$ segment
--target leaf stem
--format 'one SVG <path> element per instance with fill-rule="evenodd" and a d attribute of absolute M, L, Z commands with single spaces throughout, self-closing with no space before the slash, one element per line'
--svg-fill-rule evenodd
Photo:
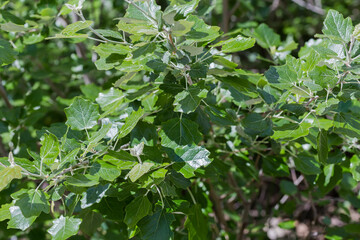
<path fill-rule="evenodd" d="M 154 185 L 158 192 L 162 203 L 162 208 L 164 209 L 165 206 L 161 191 L 160 190 L 157 185 Z"/>
<path fill-rule="evenodd" d="M 196 200 L 195 200 L 194 196 L 188 186 L 187 190 L 194 204 L 197 204 Z"/>

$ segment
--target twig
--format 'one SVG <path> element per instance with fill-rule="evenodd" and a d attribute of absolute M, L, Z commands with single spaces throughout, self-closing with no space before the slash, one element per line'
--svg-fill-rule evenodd
<path fill-rule="evenodd" d="M 216 217 L 220 224 L 220 226 L 223 230 L 227 231 L 229 230 L 225 219 L 224 216 L 224 214 L 222 204 L 219 198 L 214 189 L 214 188 L 209 179 L 206 180 L 206 181 L 209 186 L 209 191 L 210 195 L 209 196 L 211 201 L 214 205 L 214 212 Z"/>
<path fill-rule="evenodd" d="M 292 0 L 292 1 L 300 6 L 305 8 L 313 12 L 318 14 L 323 15 L 325 14 L 325 10 L 318 6 L 314 5 L 311 4 L 302 0 Z"/>
<path fill-rule="evenodd" d="M 8 156 L 8 154 L 9 154 L 4 145 L 2 139 L 0 135 L 0 152 L 1 156 Z"/>
<path fill-rule="evenodd" d="M 223 8 L 222 11 L 223 12 L 222 17 L 222 30 L 224 33 L 228 32 L 229 28 L 229 20 L 231 16 L 229 10 L 229 4 L 228 0 L 223 0 L 222 3 Z M 241 0 L 237 0 L 239 1 Z"/>
<path fill-rule="evenodd" d="M 244 208 L 242 215 L 241 222 L 239 227 L 240 229 L 237 235 L 236 239 L 238 240 L 242 240 L 244 237 L 244 231 L 248 223 L 248 219 L 250 208 L 250 202 L 246 199 L 245 195 L 237 184 L 235 179 L 232 173 L 231 172 L 227 175 L 229 176 L 229 181 L 230 185 L 234 188 L 235 192 L 239 199 L 243 202 Z"/>
<path fill-rule="evenodd" d="M 8 98 L 7 95 L 6 91 L 2 84 L 2 80 L 0 76 L 0 96 L 4 99 L 6 106 L 10 109 L 14 108 L 13 107 Z"/>

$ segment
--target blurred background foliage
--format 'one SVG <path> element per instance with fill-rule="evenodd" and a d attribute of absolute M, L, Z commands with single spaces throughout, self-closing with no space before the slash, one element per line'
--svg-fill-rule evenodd
<path fill-rule="evenodd" d="M 82 94 L 89 98 L 95 99 L 101 89 L 107 89 L 122 75 L 115 70 L 98 71 L 93 63 L 95 56 L 92 47 L 97 43 L 90 41 L 76 43 L 72 40 L 45 40 L 45 38 L 52 36 L 65 26 L 78 20 L 75 14 L 68 14 L 69 10 L 62 6 L 67 1 L 59 0 L 13 0 L 0 3 L 0 25 L 2 29 L 0 39 L 9 39 L 18 52 L 17 60 L 13 64 L 4 66 L 0 70 L 0 156 L 7 156 L 10 150 L 18 157 L 29 157 L 30 151 L 39 152 L 39 146 L 38 141 L 40 136 L 37 131 L 54 123 L 65 121 L 64 109 L 74 97 Z M 223 32 L 231 35 L 235 35 L 240 32 L 244 33 L 255 28 L 262 23 L 269 25 L 276 33 L 280 34 L 281 40 L 285 42 L 290 39 L 302 46 L 317 33 L 321 33 L 322 23 L 326 10 L 335 9 L 345 16 L 350 16 L 354 22 L 360 22 L 360 0 L 276 0 L 272 1 L 260 0 L 202 0 L 198 8 L 198 13 L 203 16 L 208 24 L 220 26 Z M 86 18 L 95 22 L 94 29 L 116 29 L 114 19 L 124 16 L 126 4 L 124 0 L 87 0 L 84 6 L 84 14 Z M 234 59 L 244 69 L 249 69 L 263 72 L 268 69 L 270 65 L 283 63 L 281 59 L 273 59 L 270 53 L 258 45 L 250 50 L 239 53 Z M 20 24 L 26 23 L 28 30 L 8 31 L 6 23 L 9 21 Z M 0 205 L 10 201 L 9 194 L 14 191 L 11 187 L 0 193 Z M 33 228 L 29 235 L 29 239 L 40 239 L 38 233 L 42 233 L 43 226 L 39 225 Z M 294 207 L 295 201 L 290 201 L 282 209 L 291 212 Z M 271 191 L 276 191 L 279 182 L 267 184 Z M 165 0 L 158 0 L 163 9 L 170 3 Z M 273 198 L 269 199 L 263 203 L 273 206 Z M 0 221 L 0 229 L 7 229 L 5 223 Z M 292 53 L 296 56 L 299 48 Z M 23 182 L 24 186 L 33 183 Z M 230 216 L 236 219 L 239 216 Z"/>

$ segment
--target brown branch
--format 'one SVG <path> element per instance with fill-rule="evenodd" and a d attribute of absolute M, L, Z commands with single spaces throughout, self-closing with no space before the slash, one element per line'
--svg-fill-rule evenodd
<path fill-rule="evenodd" d="M 214 205 L 214 211 L 216 218 L 217 219 L 219 223 L 221 228 L 226 231 L 229 231 L 224 215 L 222 203 L 220 199 L 216 193 L 213 186 L 208 178 L 206 181 L 209 186 L 209 190 L 210 196 L 209 196 L 211 201 Z"/>
<path fill-rule="evenodd" d="M 325 14 L 325 10 L 318 6 L 310 4 L 311 3 L 306 2 L 303 0 L 292 0 L 293 2 L 302 7 L 306 8 L 306 9 L 318 14 L 323 15 Z"/>
<path fill-rule="evenodd" d="M 5 147 L 5 145 L 3 143 L 1 136 L 0 137 L 0 157 L 4 157 L 8 156 L 8 152 Z"/>
<path fill-rule="evenodd" d="M 5 88 L 3 86 L 1 80 L 2 82 L 1 76 L 0 79 L 0 96 L 4 99 L 6 106 L 10 109 L 14 108 L 13 107 L 8 98 Z"/>
<path fill-rule="evenodd" d="M 222 21 L 222 31 L 225 33 L 227 33 L 229 29 L 229 22 L 231 15 L 230 17 L 229 6 L 228 0 L 223 0 L 223 5 L 222 3 L 223 8 Z"/>
<path fill-rule="evenodd" d="M 240 187 L 238 185 L 232 173 L 230 172 L 228 175 L 230 184 L 233 188 L 238 198 L 242 201 L 244 208 L 241 219 L 242 221 L 243 222 L 239 223 L 239 232 L 237 233 L 236 240 L 240 240 L 244 239 L 244 235 L 245 229 L 248 223 L 248 218 L 250 210 L 251 205 L 249 201 L 246 199 L 245 195 L 242 191 Z"/>

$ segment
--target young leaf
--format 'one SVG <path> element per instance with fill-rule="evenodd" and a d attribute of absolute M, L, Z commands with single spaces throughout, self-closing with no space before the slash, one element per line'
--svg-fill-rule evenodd
<path fill-rule="evenodd" d="M 98 98 L 97 96 L 96 101 L 100 106 L 103 111 L 105 111 L 109 109 L 113 109 L 114 110 L 122 103 L 125 96 L 122 91 L 119 90 L 112 87 L 108 90 L 104 92 L 99 93 Z"/>
<path fill-rule="evenodd" d="M 111 182 L 115 180 L 116 178 L 120 176 L 121 172 L 117 167 L 111 164 L 107 163 L 103 161 L 97 161 L 91 166 L 90 170 L 90 174 L 93 175 L 97 176 L 103 180 L 105 180 Z"/>
<path fill-rule="evenodd" d="M 77 97 L 68 108 L 65 109 L 65 113 L 67 117 L 67 119 L 66 124 L 70 126 L 73 130 L 80 130 L 89 129 L 95 126 L 100 115 L 98 109 L 98 105 L 92 103 L 88 100 L 82 99 L 84 98 Z"/>
<path fill-rule="evenodd" d="M 79 227 L 81 223 L 81 219 L 76 218 L 67 216 L 65 217 L 61 215 L 58 219 L 53 220 L 53 225 L 48 231 L 48 232 L 52 237 L 53 240 L 62 240 L 67 239 L 72 236 L 77 234 Z"/>
<path fill-rule="evenodd" d="M 240 35 L 237 36 L 237 37 L 224 41 L 222 41 L 214 45 L 213 46 L 213 47 L 222 46 L 222 52 L 226 53 L 230 53 L 234 52 L 243 51 L 250 48 L 254 46 L 255 42 L 255 39 L 253 38 L 246 38 Z"/>
<path fill-rule="evenodd" d="M 79 187 L 89 187 L 97 185 L 99 182 L 97 177 L 91 175 L 85 174 L 87 175 L 78 174 L 66 179 L 66 182 L 67 184 Z"/>
<path fill-rule="evenodd" d="M 118 137 L 119 139 L 124 137 L 131 132 L 131 130 L 135 127 L 138 122 L 142 117 L 144 114 L 144 110 L 143 108 L 139 108 L 138 110 L 131 113 L 129 117 L 125 120 L 125 124 L 120 129 Z"/>
<path fill-rule="evenodd" d="M 0 191 L 1 191 L 14 179 L 21 179 L 22 177 L 21 171 L 22 171 L 21 167 L 17 166 L 10 166 L 0 170 Z"/>
<path fill-rule="evenodd" d="M 313 125 L 310 123 L 303 122 L 296 128 L 291 130 L 279 131 L 275 131 L 273 136 L 271 137 L 274 139 L 293 140 L 294 140 L 301 137 L 307 136 L 309 133 L 309 128 Z"/>
<path fill-rule="evenodd" d="M 79 31 L 87 28 L 93 24 L 93 21 L 77 21 L 77 22 L 67 25 L 58 35 L 57 33 L 54 37 L 50 37 L 46 39 L 63 38 L 87 38 L 87 34 L 82 34 L 76 33 Z"/>
<path fill-rule="evenodd" d="M 50 133 L 51 134 L 45 134 L 43 139 L 41 142 L 42 146 L 40 149 L 40 157 L 42 162 L 47 165 L 50 166 L 54 163 L 60 152 L 59 143 L 59 142 L 56 136 Z"/>
<path fill-rule="evenodd" d="M 208 42 L 212 41 L 218 37 L 219 35 L 219 30 L 220 28 L 216 26 L 211 26 L 207 25 L 204 21 L 196 16 L 191 15 L 185 19 L 187 20 L 187 21 L 195 23 L 191 30 L 191 31 L 186 34 L 186 39 L 187 37 L 186 43 L 201 42 Z"/>
<path fill-rule="evenodd" d="M 145 162 L 143 163 L 139 163 L 132 168 L 128 175 L 131 181 L 134 182 L 142 176 L 147 173 L 154 164 L 153 163 Z"/>
<path fill-rule="evenodd" d="M 317 84 L 324 88 L 328 88 L 329 87 L 331 88 L 335 87 L 338 81 L 338 79 L 335 71 L 330 69 L 325 66 L 320 67 L 316 66 L 309 74 L 310 78 Z"/>
<path fill-rule="evenodd" d="M 319 132 L 317 139 L 317 148 L 319 161 L 324 164 L 327 162 L 328 154 L 328 144 L 327 131 L 323 129 L 322 128 Z"/>
<path fill-rule="evenodd" d="M 146 216 L 151 212 L 152 206 L 152 205 L 146 196 L 141 196 L 136 198 L 126 206 L 125 210 L 126 214 L 124 220 L 124 222 L 129 226 L 127 227 L 131 228 L 135 227 L 139 220 Z"/>
<path fill-rule="evenodd" d="M 254 36 L 255 37 L 257 42 L 261 47 L 266 48 L 270 48 L 274 46 L 276 47 L 280 45 L 281 41 L 280 40 L 280 35 L 277 34 L 270 28 L 266 24 L 262 23 L 255 29 Z"/>
<path fill-rule="evenodd" d="M 357 155 L 353 155 L 350 160 L 351 164 L 350 165 L 350 170 L 353 177 L 355 181 L 360 181 L 360 160 Z M 1 208 L 0 210 L 0 217 L 1 215 Z M 1 220 L 1 216 L 0 218 Z"/>
<path fill-rule="evenodd" d="M 346 43 L 348 43 L 349 42 L 354 28 L 353 27 L 352 22 L 350 17 L 344 19 L 342 14 L 334 10 L 329 10 L 329 11 L 324 22 L 324 26 L 323 30 L 322 30 L 325 35 L 331 38 L 335 36 L 336 40 L 340 40 Z"/>

